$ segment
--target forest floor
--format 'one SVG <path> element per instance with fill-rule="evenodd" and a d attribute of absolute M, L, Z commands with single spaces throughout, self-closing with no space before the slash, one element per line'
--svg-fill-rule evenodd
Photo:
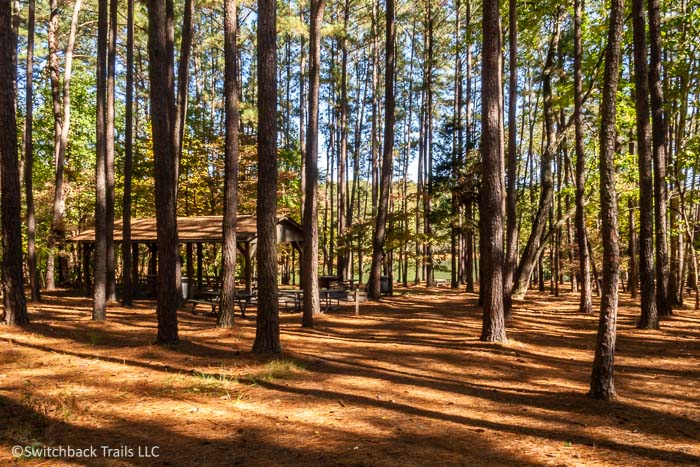
<path fill-rule="evenodd" d="M 27 462 L 12 458 L 11 446 L 95 447 L 97 459 L 32 459 L 31 465 L 454 465 L 641 465 L 700 464 L 700 313 L 687 308 L 664 320 L 660 331 L 635 330 L 638 307 L 625 295 L 621 296 L 615 378 L 619 399 L 609 403 L 586 398 L 598 317 L 577 314 L 577 296 L 570 294 L 558 298 L 534 292 L 515 304 L 513 321 L 508 322 L 508 344 L 498 345 L 480 342 L 481 315 L 474 296 L 447 289 L 410 288 L 377 304 L 362 304 L 357 318 L 351 305 L 319 317 L 313 330 L 300 328 L 300 314 L 281 313 L 283 356 L 275 361 L 250 355 L 255 329 L 254 310 L 232 330 L 216 329 L 214 317 L 179 313 L 181 345 L 169 349 L 154 345 L 156 322 L 154 302 L 142 301 L 134 308 L 109 307 L 107 323 L 91 322 L 91 300 L 65 292 L 45 295 L 45 303 L 29 306 L 32 322 L 25 330 L 0 327 L 0 465 Z"/>

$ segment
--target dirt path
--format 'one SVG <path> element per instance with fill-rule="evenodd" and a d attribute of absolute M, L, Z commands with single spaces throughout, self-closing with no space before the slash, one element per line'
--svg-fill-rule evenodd
<path fill-rule="evenodd" d="M 43 305 L 31 308 L 33 322 L 26 331 L 0 327 L 0 465 L 12 462 L 12 445 L 97 447 L 97 459 L 33 459 L 35 465 L 542 465 L 625 465 L 700 464 L 700 313 L 684 309 L 662 324 L 662 331 L 639 331 L 634 328 L 637 307 L 622 299 L 615 379 L 620 398 L 610 404 L 586 399 L 597 317 L 578 315 L 576 296 L 557 298 L 535 293 L 516 305 L 507 345 L 491 345 L 477 341 L 481 324 L 475 296 L 443 289 L 412 289 L 375 305 L 364 305 L 358 318 L 349 306 L 320 318 L 314 331 L 300 328 L 298 314 L 281 314 L 284 358 L 272 362 L 250 355 L 255 320 L 238 320 L 235 330 L 217 330 L 211 317 L 180 313 L 181 345 L 170 350 L 153 345 L 156 325 L 153 302 L 140 302 L 136 309 L 111 308 L 107 324 L 90 322 L 90 301 L 79 297 L 49 296 Z M 103 452 L 100 446 L 108 446 L 115 451 Z"/>

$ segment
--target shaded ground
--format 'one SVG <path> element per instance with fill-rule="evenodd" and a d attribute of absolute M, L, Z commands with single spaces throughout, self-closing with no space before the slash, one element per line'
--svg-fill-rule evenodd
<path fill-rule="evenodd" d="M 153 302 L 140 302 L 135 309 L 111 308 L 107 324 L 90 322 L 90 301 L 65 294 L 45 297 L 46 303 L 30 307 L 33 321 L 26 331 L 0 327 L 0 465 L 12 463 L 11 445 L 97 446 L 99 459 L 35 459 L 29 463 L 40 465 L 500 465 L 508 464 L 609 465 L 700 464 L 700 313 L 684 309 L 662 323 L 662 331 L 634 330 L 637 307 L 622 299 L 616 367 L 617 401 L 606 403 L 586 399 L 597 317 L 578 315 L 576 296 L 558 298 L 532 293 L 526 301 L 515 303 L 515 318 L 509 324 L 508 345 L 491 345 L 477 341 L 481 324 L 475 296 L 443 289 L 410 289 L 377 305 L 363 304 L 359 318 L 349 306 L 320 318 L 314 331 L 300 328 L 300 314 L 281 314 L 284 359 L 271 361 L 250 355 L 255 319 L 238 320 L 236 330 L 215 330 L 213 317 L 179 313 L 182 344 L 172 350 L 153 345 L 156 322 Z M 104 459 L 99 448 L 102 444 L 119 450 L 134 457 Z M 157 446 L 158 457 L 139 457 L 138 447 Z"/>

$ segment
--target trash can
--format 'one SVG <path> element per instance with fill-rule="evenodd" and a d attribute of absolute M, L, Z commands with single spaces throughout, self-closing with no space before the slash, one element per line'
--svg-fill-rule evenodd
<path fill-rule="evenodd" d="M 389 276 L 385 275 L 381 275 L 383 276 L 380 276 L 380 290 L 382 294 L 391 292 L 390 291 Z"/>
<path fill-rule="evenodd" d="M 182 291 L 182 295 L 185 300 L 189 298 L 189 281 L 188 277 L 182 277 L 181 280 Z"/>

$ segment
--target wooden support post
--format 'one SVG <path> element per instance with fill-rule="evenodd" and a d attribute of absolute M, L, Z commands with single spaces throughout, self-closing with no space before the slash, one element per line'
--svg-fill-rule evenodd
<path fill-rule="evenodd" d="M 203 259 L 203 247 L 201 242 L 197 244 L 197 285 L 199 291 L 202 287 L 202 277 L 203 271 L 202 273 Z"/>
<path fill-rule="evenodd" d="M 186 243 L 186 262 L 187 260 L 186 268 L 187 274 L 186 272 L 188 282 L 187 295 L 188 299 L 193 297 L 194 277 L 193 251 L 193 243 Z"/>
<path fill-rule="evenodd" d="M 157 271 L 158 267 L 157 262 L 157 244 L 153 243 L 149 244 L 150 256 L 149 260 L 148 273 L 150 282 L 149 284 L 152 296 L 157 296 Z"/>
<path fill-rule="evenodd" d="M 359 283 L 355 288 L 354 292 L 355 312 L 355 316 L 359 316 Z"/>
<path fill-rule="evenodd" d="M 76 285 L 78 289 L 83 289 L 83 274 L 82 270 L 83 260 L 83 253 L 84 245 L 80 243 L 76 244 L 78 245 L 74 245 L 74 247 L 77 251 L 77 270 Z"/>
<path fill-rule="evenodd" d="M 295 241 L 291 242 L 293 248 L 297 250 L 299 254 L 299 262 L 298 260 L 299 268 L 299 278 L 300 276 L 299 284 L 299 288 L 303 290 L 304 286 L 303 285 L 303 277 L 304 277 L 301 270 L 302 260 L 303 256 L 302 243 L 298 241 Z"/>
<path fill-rule="evenodd" d="M 153 243 L 149 244 L 149 249 L 150 255 L 148 267 L 148 275 L 157 275 L 157 245 Z"/>
<path fill-rule="evenodd" d="M 91 284 L 90 271 L 90 254 L 92 245 L 88 244 L 83 244 L 83 263 L 84 285 L 84 290 L 86 295 L 90 295 Z"/>
<path fill-rule="evenodd" d="M 251 252 L 251 246 L 250 242 L 246 242 L 244 247 L 245 253 L 245 262 L 244 266 L 245 282 L 245 293 L 248 294 L 252 293 L 252 275 Z"/>
<path fill-rule="evenodd" d="M 132 269 L 131 273 L 132 277 L 132 284 L 135 289 L 138 289 L 139 281 L 139 244 L 136 242 L 132 242 L 131 246 L 132 262 Z"/>
<path fill-rule="evenodd" d="M 291 281 L 292 285 L 296 284 L 296 248 L 292 247 L 291 272 Z"/>

